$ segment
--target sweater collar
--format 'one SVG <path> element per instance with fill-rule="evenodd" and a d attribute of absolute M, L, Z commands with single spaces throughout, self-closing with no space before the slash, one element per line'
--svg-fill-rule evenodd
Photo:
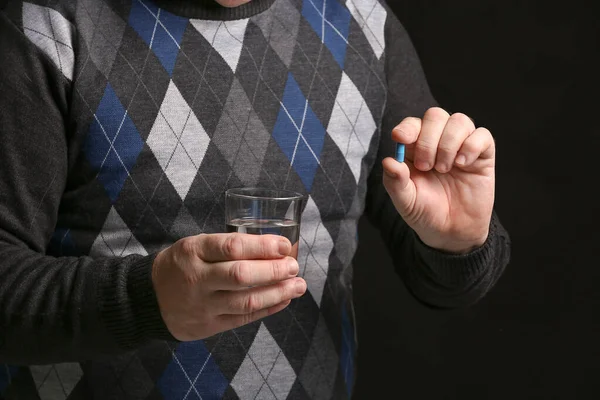
<path fill-rule="evenodd" d="M 213 0 L 155 0 L 155 3 L 160 7 L 174 14 L 188 18 L 210 20 L 235 20 L 249 18 L 266 10 L 273 4 L 275 0 L 251 0 L 250 2 L 238 7 L 230 8 L 224 7 L 220 5 Z"/>

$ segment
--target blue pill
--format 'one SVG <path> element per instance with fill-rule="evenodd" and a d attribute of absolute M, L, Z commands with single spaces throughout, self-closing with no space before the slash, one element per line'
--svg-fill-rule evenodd
<path fill-rule="evenodd" d="M 396 148 L 396 157 L 395 157 L 398 162 L 404 162 L 405 154 L 405 145 L 403 144 L 397 143 Z"/>

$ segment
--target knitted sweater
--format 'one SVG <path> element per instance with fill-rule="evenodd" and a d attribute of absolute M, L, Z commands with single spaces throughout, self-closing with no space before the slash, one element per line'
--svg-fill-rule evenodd
<path fill-rule="evenodd" d="M 456 307 L 476 303 L 494 284 L 509 260 L 509 237 L 494 214 L 487 242 L 469 255 L 446 254 L 426 246 L 397 214 L 382 184 L 381 158 L 394 154 L 390 130 L 406 116 L 419 116 L 434 103 L 410 39 L 384 3 L 374 0 L 256 0 L 235 9 L 222 8 L 211 0 L 0 0 L 0 241 L 0 364 L 0 398 L 12 399 L 347 399 L 353 388 L 357 344 L 352 303 L 352 259 L 358 242 L 357 221 L 365 212 L 387 243 L 400 278 L 418 299 L 435 307 Z M 224 231 L 224 190 L 244 185 L 296 190 L 307 197 L 302 217 L 298 260 L 309 291 L 281 312 L 257 322 L 195 342 L 182 343 L 173 339 L 161 318 L 150 275 L 154 254 L 184 236 Z M 374 271 L 378 265 L 361 265 Z"/>

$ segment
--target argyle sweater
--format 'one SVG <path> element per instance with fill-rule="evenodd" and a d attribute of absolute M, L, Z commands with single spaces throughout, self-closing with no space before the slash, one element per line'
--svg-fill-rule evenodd
<path fill-rule="evenodd" d="M 406 116 L 419 116 L 434 103 L 408 35 L 385 5 L 375 0 L 256 0 L 235 9 L 225 9 L 208 0 L 187 1 L 111 0 L 0 0 L 0 398 L 13 399 L 349 399 L 354 384 L 357 342 L 352 301 L 352 259 L 358 242 L 357 222 L 364 213 L 381 232 L 393 258 L 399 277 L 419 300 L 434 307 L 457 307 L 475 303 L 493 286 L 509 260 L 509 237 L 494 214 L 486 244 L 466 255 L 451 255 L 427 247 L 398 215 L 382 185 L 381 158 L 394 154 L 390 130 Z M 224 231 L 224 190 L 244 185 L 291 189 L 305 194 L 298 260 L 309 290 L 285 310 L 263 320 L 195 342 L 181 343 L 173 339 L 161 318 L 151 279 L 151 266 L 156 253 L 184 236 Z M 377 274 L 378 265 L 359 265 Z"/>

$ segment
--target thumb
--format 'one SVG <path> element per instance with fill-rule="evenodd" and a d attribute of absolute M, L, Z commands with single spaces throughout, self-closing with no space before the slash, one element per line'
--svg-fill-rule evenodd
<path fill-rule="evenodd" d="M 383 183 L 397 210 L 403 216 L 411 215 L 416 199 L 416 187 L 410 176 L 410 170 L 407 164 L 403 162 L 401 163 L 390 157 L 383 160 Z"/>

